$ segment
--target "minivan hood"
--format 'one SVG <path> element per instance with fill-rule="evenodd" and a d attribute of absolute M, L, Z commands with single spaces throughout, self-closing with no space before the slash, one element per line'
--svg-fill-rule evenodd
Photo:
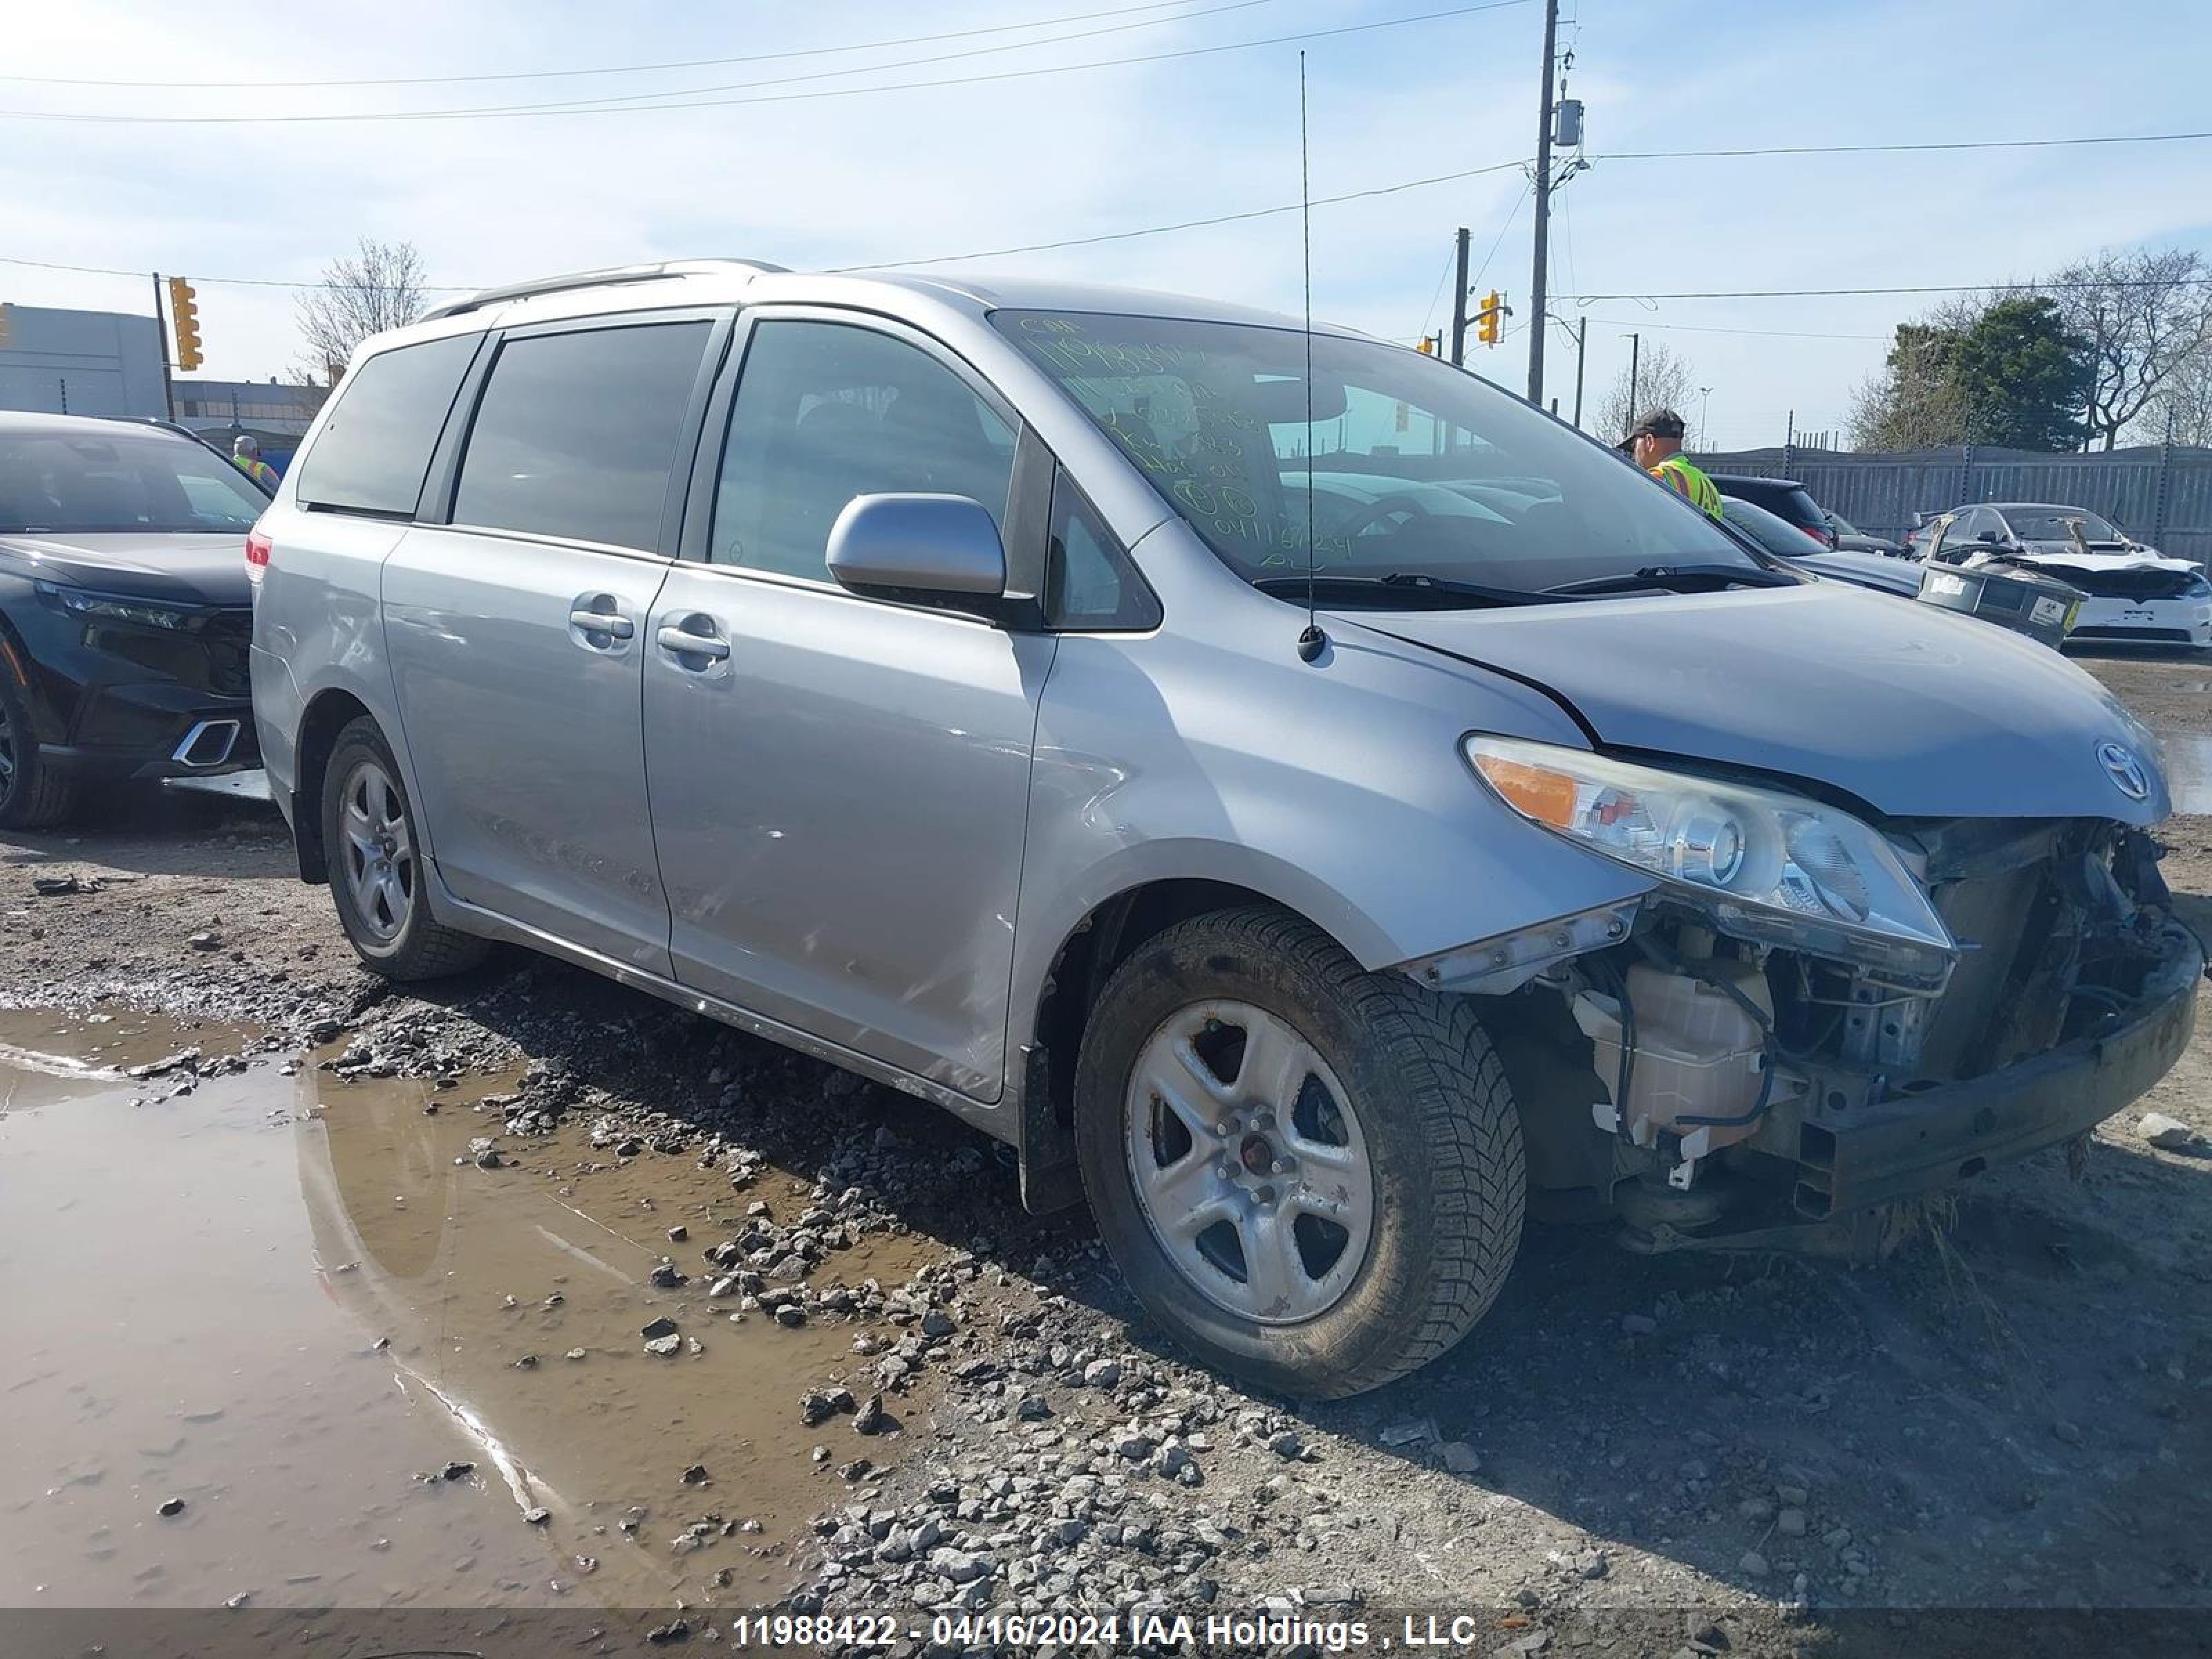
<path fill-rule="evenodd" d="M 251 603 L 251 586 L 243 555 L 243 536 L 236 533 L 117 532 L 62 536 L 51 534 L 0 536 L 0 568 L 11 568 L 30 579 L 185 604 L 245 606 Z"/>
<path fill-rule="evenodd" d="M 1649 596 L 1487 611 L 1343 613 L 1340 618 L 1540 685 L 1569 703 L 1603 745 L 1742 768 L 1842 790 L 1885 817 L 2106 817 L 2141 825 L 2159 821 L 2170 809 L 2154 740 L 2094 678 L 2046 646 L 1986 623 L 1833 582 L 1777 589 Z M 2130 800 L 2106 767 L 2099 746 L 2116 742 L 2136 753 L 2150 779 L 2148 799 Z"/>

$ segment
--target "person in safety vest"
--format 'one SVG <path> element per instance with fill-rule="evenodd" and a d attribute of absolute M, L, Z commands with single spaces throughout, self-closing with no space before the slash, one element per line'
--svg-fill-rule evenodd
<path fill-rule="evenodd" d="M 1686 426 L 1680 415 L 1663 407 L 1648 411 L 1636 423 L 1620 447 L 1632 454 L 1637 465 L 1716 520 L 1723 516 L 1722 496 L 1714 483 L 1680 453 Z"/>
<path fill-rule="evenodd" d="M 258 440 L 249 434 L 242 434 L 234 440 L 232 460 L 241 471 L 265 489 L 274 492 L 279 482 L 279 476 L 274 468 L 260 459 Z"/>

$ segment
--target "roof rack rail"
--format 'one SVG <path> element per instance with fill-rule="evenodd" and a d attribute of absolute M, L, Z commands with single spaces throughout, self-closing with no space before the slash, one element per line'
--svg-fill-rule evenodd
<path fill-rule="evenodd" d="M 744 271 L 762 274 L 781 273 L 788 268 L 763 260 L 730 258 L 674 260 L 602 269 L 541 278 L 483 289 L 427 311 L 423 321 L 461 314 L 506 301 L 597 287 L 649 281 L 688 275 Z"/>

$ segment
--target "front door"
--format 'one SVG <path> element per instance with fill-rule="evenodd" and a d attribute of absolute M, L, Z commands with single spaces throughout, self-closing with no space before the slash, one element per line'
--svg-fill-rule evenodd
<path fill-rule="evenodd" d="M 459 461 L 449 524 L 411 527 L 384 567 L 383 604 L 398 706 L 439 872 L 455 896 L 632 966 L 666 977 L 668 920 L 647 809 L 640 701 L 653 606 L 665 583 L 681 499 L 677 452 L 694 422 L 713 323 L 696 319 L 611 325 L 612 319 L 507 336 L 500 344 Z"/>
<path fill-rule="evenodd" d="M 1014 923 L 1037 702 L 1054 641 L 944 611 L 852 596 L 833 584 L 824 562 L 828 534 L 843 505 L 857 494 L 916 489 L 974 497 L 1004 526 L 1017 428 L 994 401 L 925 341 L 876 325 L 768 313 L 752 325 L 720 453 L 701 554 L 674 567 L 655 606 L 645 670 L 646 765 L 678 980 L 777 1021 L 988 1102 L 1001 1089 Z"/>

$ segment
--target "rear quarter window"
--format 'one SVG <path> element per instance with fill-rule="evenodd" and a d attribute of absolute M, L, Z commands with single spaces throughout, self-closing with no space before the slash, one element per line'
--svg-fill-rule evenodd
<path fill-rule="evenodd" d="M 305 506 L 410 516 L 415 513 L 432 454 L 481 336 L 460 335 L 381 352 L 362 363 L 344 381 L 314 443 L 300 462 L 296 498 Z"/>

